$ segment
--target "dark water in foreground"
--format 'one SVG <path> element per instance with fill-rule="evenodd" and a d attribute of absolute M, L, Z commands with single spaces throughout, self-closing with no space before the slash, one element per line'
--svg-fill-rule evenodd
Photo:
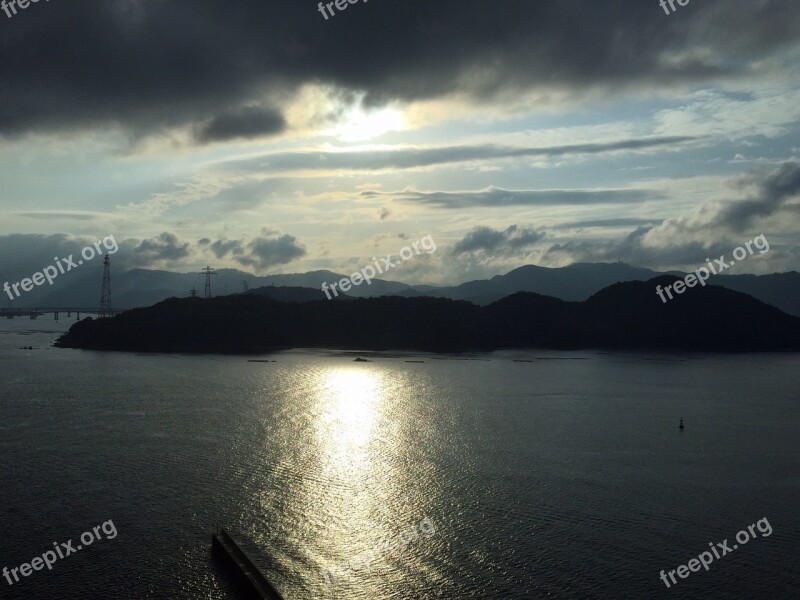
<path fill-rule="evenodd" d="M 800 596 L 800 355 L 688 356 L 540 352 L 482 355 L 480 360 L 434 360 L 441 357 L 380 354 L 363 364 L 337 353 L 293 352 L 264 357 L 277 362 L 251 363 L 245 357 L 134 355 L 46 349 L 68 322 L 5 320 L 0 323 L 0 513 L 0 567 L 15 568 L 51 548 L 111 519 L 119 535 L 95 543 L 10 586 L 0 577 L 0 598 L 231 598 L 230 584 L 210 556 L 210 532 L 218 521 L 241 535 L 286 599 L 565 598 L 793 598 Z M 719 543 L 766 516 L 774 532 L 758 537 L 668 589 L 658 577 Z M 321 569 L 335 573 L 335 586 L 327 585 Z M 679 416 L 686 418 L 687 430 L 677 431 Z"/>

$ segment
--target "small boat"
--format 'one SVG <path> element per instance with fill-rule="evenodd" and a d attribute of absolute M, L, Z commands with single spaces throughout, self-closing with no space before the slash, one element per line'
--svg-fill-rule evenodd
<path fill-rule="evenodd" d="M 354 360 L 354 362 L 373 362 L 371 361 L 361 357 L 356 357 Z"/>

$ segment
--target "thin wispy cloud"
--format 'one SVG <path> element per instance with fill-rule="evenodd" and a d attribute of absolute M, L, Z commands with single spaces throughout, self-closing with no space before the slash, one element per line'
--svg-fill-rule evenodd
<path fill-rule="evenodd" d="M 294 171 L 314 172 L 349 171 L 371 171 L 412 169 L 457 163 L 482 162 L 531 157 L 555 157 L 642 151 L 667 146 L 678 146 L 698 140 L 689 136 L 677 136 L 622 140 L 613 142 L 526 148 L 490 145 L 436 147 L 426 148 L 403 148 L 387 150 L 354 151 L 344 150 L 317 152 L 298 152 L 278 153 L 227 162 L 220 166 L 227 170 L 239 172 L 254 171 L 261 173 L 282 173 Z"/>
<path fill-rule="evenodd" d="M 660 193 L 644 190 L 508 190 L 497 188 L 490 188 L 486 190 L 455 192 L 431 192 L 403 191 L 397 192 L 363 191 L 360 195 L 365 198 L 386 197 L 398 200 L 417 202 L 440 207 L 456 209 L 472 206 L 490 207 L 564 205 L 622 204 L 640 202 L 647 199 L 659 199 Z"/>

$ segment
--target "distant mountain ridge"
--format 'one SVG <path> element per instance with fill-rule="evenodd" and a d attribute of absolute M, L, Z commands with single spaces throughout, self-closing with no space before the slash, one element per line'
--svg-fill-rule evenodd
<path fill-rule="evenodd" d="M 454 286 L 414 286 L 403 283 L 376 279 L 369 285 L 352 286 L 346 295 L 354 298 L 393 295 L 408 297 L 429 296 L 468 301 L 480 305 L 486 305 L 518 292 L 530 292 L 570 301 L 583 301 L 604 288 L 619 282 L 648 280 L 663 273 L 619 263 L 580 263 L 558 268 L 525 265 L 491 279 L 470 281 Z M 123 273 L 112 273 L 112 299 L 115 306 L 121 308 L 148 306 L 170 297 L 187 297 L 193 286 L 201 296 L 204 291 L 204 277 L 198 273 L 180 273 L 136 269 Z M 795 316 L 800 316 L 800 273 L 793 272 L 765 275 L 719 275 L 711 278 L 709 283 L 745 293 Z M 212 295 L 224 295 L 244 292 L 244 281 L 251 290 L 261 287 L 287 287 L 308 289 L 325 299 L 321 285 L 341 280 L 345 275 L 323 270 L 305 273 L 274 275 L 259 277 L 233 269 L 219 269 L 212 281 Z M 78 273 L 71 279 L 59 278 L 53 287 L 38 288 L 17 302 L 17 306 L 92 306 L 98 304 L 102 269 L 92 268 Z M 668 274 L 683 276 L 677 271 Z"/>
<path fill-rule="evenodd" d="M 659 274 L 648 269 L 633 267 L 624 263 L 578 263 L 560 268 L 550 268 L 531 265 L 522 266 L 504 275 L 498 275 L 488 280 L 479 280 L 467 282 L 457 286 L 440 288 L 427 292 L 432 296 L 467 300 L 477 304 L 485 305 L 517 292 L 531 292 L 554 297 L 568 301 L 582 301 L 601 289 L 618 282 L 648 280 Z"/>
<path fill-rule="evenodd" d="M 528 265 L 515 269 L 505 275 L 498 275 L 491 279 L 467 282 L 458 286 L 437 288 L 428 291 L 426 295 L 466 300 L 483 306 L 517 292 L 531 292 L 551 296 L 569 301 L 582 301 L 603 289 L 616 283 L 631 281 L 646 281 L 660 275 L 672 275 L 682 277 L 686 274 L 679 272 L 659 273 L 649 269 L 634 267 L 621 262 L 617 263 L 578 263 L 559 268 L 551 268 Z M 795 316 L 800 316 L 800 273 L 792 272 L 766 275 L 734 275 L 722 274 L 711 278 L 708 283 L 744 293 Z"/>

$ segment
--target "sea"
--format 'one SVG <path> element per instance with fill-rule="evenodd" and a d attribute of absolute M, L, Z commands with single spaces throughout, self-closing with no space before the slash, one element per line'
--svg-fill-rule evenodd
<path fill-rule="evenodd" d="M 0 321 L 0 569 L 0 599 L 234 599 L 243 589 L 211 549 L 212 533 L 222 526 L 234 536 L 286 599 L 696 599 L 800 599 L 800 354 L 694 354 L 522 351 L 452 355 L 301 349 L 258 356 L 142 354 L 56 349 L 51 343 L 76 320 L 62 315 Z M 57 549 L 63 556 L 47 565 L 33 560 Z"/>

